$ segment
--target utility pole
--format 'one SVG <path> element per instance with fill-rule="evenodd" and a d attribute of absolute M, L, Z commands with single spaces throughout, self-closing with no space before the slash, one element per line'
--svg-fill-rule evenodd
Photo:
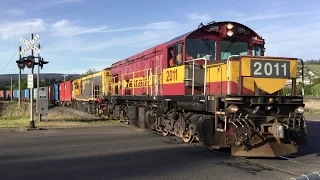
<path fill-rule="evenodd" d="M 31 88 L 30 89 L 30 128 L 35 128 L 34 118 L 33 109 L 33 99 L 34 95 L 33 91 L 33 87 Z M 34 50 L 32 49 L 31 49 L 31 55 L 33 58 L 34 54 Z M 31 71 L 32 76 L 34 73 L 34 69 L 32 66 Z M 30 39 L 31 42 L 33 39 L 33 34 L 32 32 Z"/>
<path fill-rule="evenodd" d="M 13 81 L 11 76 L 11 92 L 13 92 Z M 13 101 L 13 95 L 11 95 L 11 101 Z M 19 94 L 20 94 L 20 93 L 19 92 Z"/>
<path fill-rule="evenodd" d="M 66 81 L 66 77 L 69 76 L 65 74 L 63 75 L 64 79 L 64 83 Z"/>
<path fill-rule="evenodd" d="M 21 92 L 21 70 L 19 67 L 18 85 L 19 92 Z M 18 106 L 20 109 L 21 105 L 21 93 L 19 93 L 18 102 Z M 23 58 L 22 57 L 22 55 L 20 53 L 22 49 L 22 48 L 23 47 L 19 46 L 19 59 Z"/>
<path fill-rule="evenodd" d="M 41 115 L 38 111 L 39 103 L 39 91 L 40 87 L 39 89 L 40 85 L 40 66 L 38 65 L 37 80 L 37 102 L 36 100 L 37 106 L 36 104 L 37 110 L 39 121 L 41 121 Z M 40 64 L 40 59 L 41 59 L 40 55 L 40 51 L 38 54 L 38 64 Z M 40 43 L 39 42 L 38 47 L 40 50 L 41 48 Z"/>

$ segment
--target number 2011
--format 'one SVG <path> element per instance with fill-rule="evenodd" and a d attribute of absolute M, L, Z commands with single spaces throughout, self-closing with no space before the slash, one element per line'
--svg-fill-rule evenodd
<path fill-rule="evenodd" d="M 270 62 L 266 62 L 263 66 L 263 63 L 259 62 L 255 62 L 253 66 L 254 66 L 255 70 L 254 71 L 254 75 L 259 76 L 263 75 L 264 73 L 267 76 L 276 75 L 274 76 L 279 76 L 281 71 L 281 75 L 286 76 L 287 76 L 287 63 L 283 63 L 281 66 L 279 62 L 272 64 Z"/>
<path fill-rule="evenodd" d="M 177 69 L 173 69 L 175 70 L 168 70 L 166 73 L 166 81 L 176 81 L 177 79 Z"/>

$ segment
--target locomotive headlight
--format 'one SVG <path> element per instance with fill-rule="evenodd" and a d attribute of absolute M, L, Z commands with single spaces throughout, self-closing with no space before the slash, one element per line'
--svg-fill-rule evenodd
<path fill-rule="evenodd" d="M 301 106 L 295 109 L 295 113 L 299 114 L 303 114 L 304 112 L 304 107 Z"/>
<path fill-rule="evenodd" d="M 227 36 L 232 36 L 233 35 L 233 31 L 229 30 L 228 29 Z"/>
<path fill-rule="evenodd" d="M 228 112 L 232 113 L 236 113 L 239 109 L 236 105 L 230 105 L 227 109 Z"/>
<path fill-rule="evenodd" d="M 231 30 L 234 26 L 232 26 L 234 25 L 230 23 L 228 24 L 227 25 L 227 29 Z"/>

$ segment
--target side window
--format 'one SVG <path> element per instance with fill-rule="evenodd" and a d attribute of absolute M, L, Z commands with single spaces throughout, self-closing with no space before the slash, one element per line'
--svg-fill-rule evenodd
<path fill-rule="evenodd" d="M 175 60 L 174 53 L 174 49 L 175 48 L 172 47 L 168 48 L 168 67 L 173 67 L 175 63 L 174 64 Z"/>
<path fill-rule="evenodd" d="M 180 43 L 175 46 L 176 48 L 175 54 L 176 56 L 176 63 L 177 65 L 181 65 L 182 64 L 183 50 L 183 45 L 184 44 Z"/>
<path fill-rule="evenodd" d="M 168 48 L 168 67 L 172 67 L 177 65 L 181 65 L 183 62 L 183 45 L 184 44 L 181 43 L 177 44 Z"/>
<path fill-rule="evenodd" d="M 259 45 L 255 45 L 253 46 L 252 47 L 252 55 L 255 56 L 261 56 L 261 46 Z"/>

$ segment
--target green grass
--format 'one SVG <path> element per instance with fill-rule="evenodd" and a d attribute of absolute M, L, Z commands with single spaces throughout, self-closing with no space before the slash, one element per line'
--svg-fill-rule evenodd
<path fill-rule="evenodd" d="M 0 128 L 25 128 L 29 126 L 30 120 L 30 112 L 29 103 L 21 103 L 21 108 L 18 109 L 17 102 L 12 102 L 0 102 Z M 49 111 L 49 121 L 45 121 L 46 119 L 44 116 L 43 121 L 39 122 L 37 115 L 33 116 L 37 127 L 60 127 L 73 126 L 94 125 L 94 124 L 98 125 L 111 124 L 115 123 L 115 121 L 105 120 L 87 120 L 79 119 L 79 117 L 75 117 L 71 114 L 67 114 L 61 113 L 54 111 Z M 53 119 L 59 119 L 58 120 Z"/>
<path fill-rule="evenodd" d="M 111 121 L 102 120 L 98 121 L 85 122 L 71 121 L 44 121 L 38 122 L 40 121 L 35 121 L 36 127 L 65 127 L 78 126 L 97 125 L 101 125 L 114 124 L 118 122 L 114 121 Z M 9 119 L 3 120 L 4 119 L 0 120 L 0 128 L 26 128 L 29 126 L 30 120 L 28 119 Z"/>
<path fill-rule="evenodd" d="M 320 73 L 320 64 L 318 65 L 303 65 L 308 68 L 312 71 L 315 71 Z"/>

